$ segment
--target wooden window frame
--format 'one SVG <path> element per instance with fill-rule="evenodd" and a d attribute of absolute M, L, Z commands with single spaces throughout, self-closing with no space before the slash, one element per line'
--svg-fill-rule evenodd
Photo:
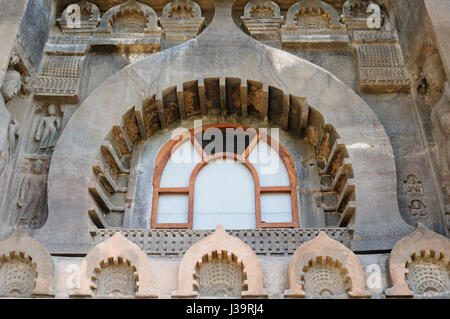
<path fill-rule="evenodd" d="M 223 124 L 216 124 L 206 125 L 192 129 L 172 139 L 162 147 L 156 158 L 153 181 L 153 192 L 151 225 L 151 229 L 193 229 L 195 182 L 199 172 L 203 168 L 210 162 L 219 158 L 236 160 L 247 167 L 252 175 L 254 181 L 255 193 L 255 207 L 256 229 L 271 228 L 299 228 L 297 189 L 298 181 L 293 159 L 285 148 L 274 139 L 259 130 L 237 124 L 225 123 Z M 223 131 L 227 128 L 239 129 L 240 128 L 244 130 L 251 129 L 255 130 L 255 136 L 241 155 L 227 152 L 223 152 L 207 155 L 200 144 L 195 137 L 198 133 L 202 133 L 210 128 L 217 128 Z M 247 159 L 251 152 L 261 140 L 265 142 L 273 149 L 277 151 L 287 170 L 290 186 L 260 186 L 259 176 L 255 168 Z M 197 151 L 198 151 L 202 159 L 194 168 L 191 174 L 188 187 L 160 187 L 161 178 L 165 168 L 171 156 L 182 144 L 189 140 Z M 267 223 L 261 221 L 261 194 L 278 193 L 290 194 L 291 198 L 292 214 L 292 222 L 273 222 Z M 188 195 L 188 219 L 187 223 L 157 223 L 159 196 L 163 194 L 183 194 Z"/>

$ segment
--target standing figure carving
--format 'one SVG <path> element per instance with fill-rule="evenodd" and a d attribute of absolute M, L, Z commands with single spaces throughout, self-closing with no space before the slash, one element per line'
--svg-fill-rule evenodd
<path fill-rule="evenodd" d="M 9 136 L 9 124 L 11 121 L 11 115 L 5 107 L 0 104 L 0 177 L 1 177 L 9 161 L 10 156 L 9 151 L 8 134 Z"/>
<path fill-rule="evenodd" d="M 58 133 L 61 128 L 61 121 L 58 117 L 56 113 L 56 105 L 50 104 L 47 111 L 48 115 L 40 119 L 37 127 L 35 135 L 35 139 L 38 143 L 38 153 L 48 153 L 52 151 L 56 143 Z"/>
<path fill-rule="evenodd" d="M 431 114 L 431 118 L 433 127 L 433 136 L 438 147 L 439 165 L 443 187 L 446 188 L 450 188 L 450 113 L 450 91 L 449 84 L 447 81 L 444 85 L 443 93 L 441 98 L 435 106 Z"/>
<path fill-rule="evenodd" d="M 17 202 L 18 212 L 16 220 L 16 226 L 34 228 L 42 226 L 44 219 L 46 196 L 46 186 L 47 178 L 46 169 L 43 163 L 39 160 L 29 162 L 29 172 L 25 168 L 25 173 L 20 182 L 18 198 Z"/>

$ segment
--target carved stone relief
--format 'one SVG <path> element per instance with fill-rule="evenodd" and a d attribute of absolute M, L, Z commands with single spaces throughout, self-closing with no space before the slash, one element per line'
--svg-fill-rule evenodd
<path fill-rule="evenodd" d="M 20 56 L 16 50 L 13 50 L 11 56 L 7 72 L 6 72 L 3 84 L 1 87 L 1 93 L 6 103 L 11 100 L 20 93 L 27 94 L 29 93 L 29 87 L 31 80 L 29 73 L 22 61 Z"/>
<path fill-rule="evenodd" d="M 445 197 L 446 205 L 446 214 L 447 228 L 450 229 L 450 88 L 448 82 L 445 82 L 442 97 L 432 110 L 431 116 L 433 136 L 436 146 L 438 158 L 438 164 L 441 182 L 441 186 Z"/>
<path fill-rule="evenodd" d="M 198 285 L 199 296 L 228 297 L 240 297 L 243 284 L 243 278 L 242 269 L 236 262 L 236 260 L 229 260 L 220 256 L 214 255 L 209 263 L 208 258 L 209 257 L 205 256 L 205 261 L 196 273 Z"/>
<path fill-rule="evenodd" d="M 386 289 L 384 293 L 388 296 L 403 297 L 411 297 L 415 295 L 425 295 L 446 293 L 450 291 L 449 278 L 450 267 L 448 257 L 450 253 L 450 240 L 445 237 L 431 231 L 419 222 L 416 226 L 416 231 L 402 239 L 392 249 L 389 261 L 389 272 L 392 282 L 392 288 Z"/>
<path fill-rule="evenodd" d="M 61 132 L 62 118 L 62 113 L 57 105 L 51 104 L 45 106 L 37 104 L 35 118 L 32 127 L 31 135 L 27 151 L 28 154 L 45 155 L 49 156 L 53 153 L 54 147 Z"/>
<path fill-rule="evenodd" d="M 163 9 L 162 15 L 159 19 L 166 41 L 177 42 L 182 42 L 196 37 L 200 32 L 204 26 L 205 20 L 201 15 L 201 10 L 199 5 L 193 1 L 189 0 L 175 0 L 165 5 Z"/>
<path fill-rule="evenodd" d="M 353 44 L 356 57 L 359 78 L 361 90 L 368 93 L 385 93 L 406 90 L 410 88 L 411 82 L 406 72 L 402 51 L 398 41 L 398 37 L 396 31 L 353 31 Z"/>
<path fill-rule="evenodd" d="M 429 215 L 429 209 L 422 201 L 415 199 L 416 200 L 412 200 L 409 206 L 410 212 L 412 217 L 419 219 L 427 218 Z"/>
<path fill-rule="evenodd" d="M 285 297 L 295 298 L 314 297 L 319 297 L 329 295 L 340 295 L 346 293 L 353 298 L 368 298 L 372 295 L 366 290 L 363 270 L 360 262 L 355 254 L 350 250 L 341 244 L 328 237 L 324 232 L 320 232 L 317 237 L 299 247 L 292 257 L 289 265 L 288 276 L 290 288 L 284 292 Z"/>
<path fill-rule="evenodd" d="M 418 179 L 419 178 L 415 175 L 412 174 L 407 176 L 406 180 L 404 180 L 404 188 L 407 195 L 415 196 L 416 195 L 422 195 L 423 193 L 423 189 L 422 182 Z"/>
<path fill-rule="evenodd" d="M 51 257 L 43 245 L 29 236 L 25 229 L 21 228 L 7 238 L 0 240 L 0 295 L 5 296 L 23 297 L 40 296 L 51 296 L 54 294 L 52 290 L 52 279 L 53 269 Z"/>
<path fill-rule="evenodd" d="M 31 297 L 34 288 L 37 275 L 35 268 L 30 257 L 26 257 L 13 253 L 9 256 L 3 256 L 0 260 L 0 296 L 21 297 Z"/>
<path fill-rule="evenodd" d="M 415 60 L 414 71 L 417 93 L 425 98 L 425 100 L 430 107 L 432 107 L 438 102 L 442 95 L 446 78 L 440 55 L 438 49 L 430 43 L 425 43 L 421 48 L 418 55 Z"/>
<path fill-rule="evenodd" d="M 49 165 L 49 160 L 44 158 L 26 158 L 23 166 L 22 173 L 19 183 L 17 193 L 16 212 L 13 223 L 17 227 L 38 228 L 42 227 L 46 220 L 47 214 L 46 200 L 47 200 L 46 192 L 47 180 Z"/>
<path fill-rule="evenodd" d="M 92 278 L 94 283 L 96 284 L 95 295 L 100 296 L 134 296 L 136 289 L 135 269 L 129 264 L 120 259 L 117 264 L 107 264 L 99 269 L 99 273 L 95 273 Z"/>
<path fill-rule="evenodd" d="M 280 14 L 280 8 L 275 2 L 268 0 L 254 0 L 247 3 L 244 10 L 244 16 L 241 17 L 244 29 L 254 38 L 260 40 L 274 40 L 278 39 L 278 33 L 284 18 Z"/>
<path fill-rule="evenodd" d="M 331 6 L 324 1 L 316 0 L 303 0 L 292 5 L 287 12 L 286 20 L 286 24 L 281 27 L 281 40 L 284 48 L 291 48 L 303 50 L 321 50 L 325 49 L 344 50 L 348 50 L 349 39 L 345 25 L 340 23 L 337 11 Z"/>

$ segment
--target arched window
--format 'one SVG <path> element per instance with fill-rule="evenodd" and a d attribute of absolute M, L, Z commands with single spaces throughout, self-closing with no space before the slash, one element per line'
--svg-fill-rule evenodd
<path fill-rule="evenodd" d="M 170 140 L 160 151 L 157 157 L 154 171 L 151 228 L 210 229 L 214 229 L 219 224 L 228 229 L 277 228 L 294 228 L 299 227 L 297 197 L 297 177 L 293 161 L 286 149 L 268 135 L 256 129 L 234 124 L 215 124 L 192 129 Z"/>

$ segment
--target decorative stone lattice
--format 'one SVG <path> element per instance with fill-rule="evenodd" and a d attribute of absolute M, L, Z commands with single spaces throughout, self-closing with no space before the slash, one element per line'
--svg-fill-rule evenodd
<path fill-rule="evenodd" d="M 357 61 L 361 90 L 372 93 L 394 92 L 409 89 L 411 83 L 407 76 L 402 52 L 398 40 L 397 32 L 379 31 L 353 31 L 354 49 Z"/>
<path fill-rule="evenodd" d="M 310 261 L 310 263 L 315 265 L 307 268 L 309 269 L 304 273 L 303 278 L 304 285 L 306 294 L 316 297 L 325 297 L 333 295 L 342 295 L 346 293 L 348 287 L 344 280 L 348 279 L 342 273 L 342 269 L 338 263 L 332 263 L 328 261 L 322 263 L 321 259 L 314 261 Z"/>
<path fill-rule="evenodd" d="M 84 60 L 84 56 L 47 55 L 43 63 L 43 67 L 33 86 L 33 94 L 37 96 L 65 97 L 73 102 L 77 103 L 79 98 L 81 81 L 81 76 Z"/>
<path fill-rule="evenodd" d="M 403 297 L 425 294 L 440 294 L 448 292 L 450 288 L 449 283 L 449 275 L 450 265 L 448 257 L 450 254 L 450 239 L 428 230 L 422 223 L 417 223 L 415 232 L 400 240 L 392 249 L 389 261 L 389 272 L 392 282 L 392 288 L 386 289 L 384 293 L 388 296 Z"/>
<path fill-rule="evenodd" d="M 431 261 L 427 261 L 422 258 L 416 258 L 416 260 L 408 266 L 408 273 L 406 279 L 410 288 L 414 293 L 416 295 L 437 295 L 444 294 L 450 291 L 450 287 L 449 274 L 450 268 L 446 269 L 445 265 Z"/>
<path fill-rule="evenodd" d="M 303 0 L 292 5 L 287 12 L 286 21 L 286 25 L 281 26 L 281 40 L 284 48 L 289 48 L 305 50 L 320 50 L 324 49 L 345 50 L 349 49 L 349 39 L 345 25 L 340 23 L 337 11 L 331 5 L 319 0 Z"/>
<path fill-rule="evenodd" d="M 268 0 L 254 0 L 247 3 L 244 10 L 244 16 L 241 17 L 244 29 L 254 38 L 260 40 L 273 40 L 278 39 L 278 33 L 284 18 L 280 14 L 280 8 L 275 2 Z"/>
<path fill-rule="evenodd" d="M 367 298 L 372 295 L 365 288 L 365 282 L 363 270 L 358 258 L 351 250 L 328 237 L 324 232 L 320 232 L 316 238 L 302 245 L 295 253 L 291 259 L 288 272 L 288 276 L 290 288 L 284 292 L 285 297 L 298 298 L 324 296 L 327 294 L 332 295 L 338 295 L 347 291 L 349 297 L 356 298 Z"/>
<path fill-rule="evenodd" d="M 93 282 L 96 284 L 95 295 L 100 296 L 134 296 L 136 289 L 136 278 L 137 274 L 135 274 L 136 269 L 127 261 L 124 263 L 122 259 L 118 259 L 118 264 L 108 264 L 96 269 L 96 273 L 92 277 Z"/>
<path fill-rule="evenodd" d="M 8 256 L 3 255 L 0 259 L 0 296 L 29 297 L 31 297 L 35 286 L 35 281 L 37 274 L 35 269 L 36 265 L 32 263 L 31 257 L 26 257 L 23 252 L 17 255 L 13 252 Z"/>
<path fill-rule="evenodd" d="M 231 261 L 224 257 L 224 253 L 220 255 L 220 260 L 215 253 L 210 262 L 208 260 L 208 256 L 204 256 L 202 265 L 196 272 L 199 296 L 228 297 L 240 297 L 243 284 L 243 278 L 242 269 L 236 262 L 236 258 L 231 258 Z"/>
<path fill-rule="evenodd" d="M 204 26 L 206 20 L 201 15 L 201 9 L 198 4 L 190 0 L 175 0 L 170 2 L 164 6 L 162 16 L 159 20 L 165 35 L 166 41 L 175 42 L 183 42 L 196 37 L 200 32 Z"/>
<path fill-rule="evenodd" d="M 333 239 L 346 245 L 349 245 L 349 236 L 347 228 L 329 228 L 325 229 L 272 229 L 250 230 L 226 230 L 228 234 L 245 242 L 257 255 L 278 256 L 282 255 L 286 256 L 294 253 L 296 249 L 304 243 L 316 237 L 320 231 L 324 231 Z M 124 230 L 119 230 L 123 236 L 133 242 L 149 255 L 156 256 L 175 256 L 182 257 L 190 247 L 199 241 L 212 234 L 213 231 L 168 229 L 152 230 Z M 118 230 L 99 229 L 92 233 L 95 242 L 99 243 L 113 236 Z"/>

